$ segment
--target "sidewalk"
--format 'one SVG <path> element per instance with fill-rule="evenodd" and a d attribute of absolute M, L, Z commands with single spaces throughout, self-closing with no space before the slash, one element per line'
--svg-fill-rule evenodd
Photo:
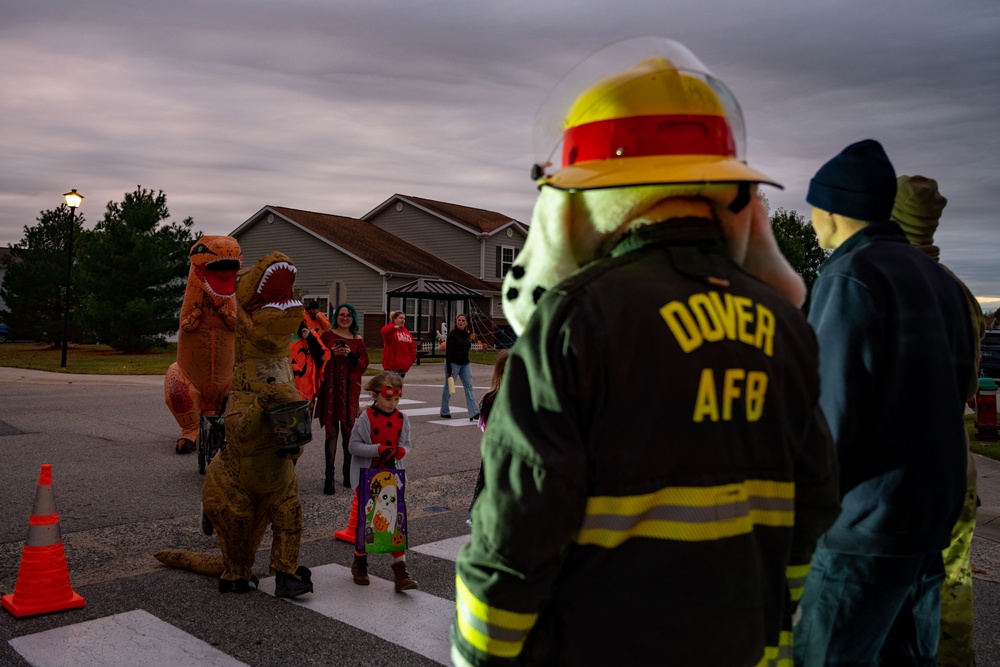
<path fill-rule="evenodd" d="M 974 533 L 975 537 L 1000 543 L 1000 462 L 983 456 L 975 455 L 974 457 L 978 475 L 978 492 L 981 504 L 977 512 L 977 526 Z"/>
<path fill-rule="evenodd" d="M 41 384 L 52 385 L 72 384 L 93 385 L 144 386 L 158 386 L 162 388 L 164 384 L 164 375 L 111 375 L 63 373 L 4 367 L 0 367 L 0 384 L 9 383 Z"/>
<path fill-rule="evenodd" d="M 443 386 L 445 382 L 445 371 L 443 363 L 430 363 L 426 361 L 419 365 L 412 365 L 404 380 L 404 384 L 423 385 L 432 385 Z M 489 386 L 493 369 L 492 365 L 472 363 L 471 368 L 473 383 L 476 389 L 486 390 Z M 382 369 L 380 364 L 370 364 L 369 369 Z M 461 391 L 460 384 L 457 391 Z"/>

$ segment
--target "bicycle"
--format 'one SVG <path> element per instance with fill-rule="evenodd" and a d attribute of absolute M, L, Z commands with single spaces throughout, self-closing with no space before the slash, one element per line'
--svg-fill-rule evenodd
<path fill-rule="evenodd" d="M 201 414 L 201 420 L 197 445 L 198 459 L 198 469 L 200 474 L 204 475 L 209 464 L 214 456 L 226 446 L 225 429 L 222 410 L 214 409 L 203 410 Z"/>

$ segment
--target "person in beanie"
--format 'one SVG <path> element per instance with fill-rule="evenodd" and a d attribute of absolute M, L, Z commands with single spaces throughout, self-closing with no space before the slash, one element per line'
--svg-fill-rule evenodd
<path fill-rule="evenodd" d="M 816 540 L 839 510 L 835 452 L 818 404 L 817 348 L 801 310 L 802 282 L 779 253 L 757 185 L 773 182 L 742 160 L 743 120 L 731 92 L 687 49 L 672 40 L 629 41 L 594 54 L 566 78 L 582 85 L 549 95 L 561 119 L 547 150 L 561 141 L 562 150 L 540 157 L 533 172 L 540 188 L 526 245 L 504 280 L 504 312 L 518 333 L 481 444 L 485 485 L 472 510 L 474 531 L 456 561 L 456 619 L 451 635 L 454 665 L 686 665 L 719 666 L 785 664 L 791 659 L 791 618 Z"/>
<path fill-rule="evenodd" d="M 303 318 L 306 324 L 318 339 L 321 337 L 324 332 L 331 329 L 331 323 L 327 316 L 321 311 L 318 301 L 314 300 L 308 303 L 303 313 Z"/>
<path fill-rule="evenodd" d="M 977 472 L 972 452 L 967 451 L 967 487 L 964 504 L 958 521 L 952 529 L 951 542 L 943 552 L 945 579 L 941 591 L 941 627 L 937 661 L 938 667 L 966 667 L 974 664 L 973 593 L 971 562 L 971 543 L 976 522 L 977 502 Z M 939 191 L 937 182 L 929 177 L 904 175 L 897 178 L 897 194 L 891 218 L 902 228 L 912 246 L 939 262 L 940 249 L 934 243 L 934 235 L 947 200 Z M 979 303 L 966 285 L 945 266 L 941 265 L 957 282 L 964 293 L 972 320 L 973 342 L 976 368 L 980 343 L 985 334 L 985 322 Z M 970 379 L 968 391 L 969 397 L 974 396 L 978 388 L 977 367 Z M 968 434 L 965 430 L 966 442 L 968 446 Z"/>
<path fill-rule="evenodd" d="M 968 306 L 957 282 L 930 258 L 911 246 L 899 225 L 889 219 L 897 194 L 896 173 L 882 146 L 872 139 L 852 144 L 822 166 L 810 182 L 807 197 L 820 247 L 833 250 L 814 283 L 809 318 L 819 340 L 821 404 L 835 440 L 839 457 L 842 512 L 817 545 L 800 606 L 801 616 L 794 628 L 795 663 L 805 665 L 936 664 L 940 616 L 940 590 L 944 575 L 941 552 L 947 546 L 966 491 L 966 450 L 963 411 L 975 354 Z"/>

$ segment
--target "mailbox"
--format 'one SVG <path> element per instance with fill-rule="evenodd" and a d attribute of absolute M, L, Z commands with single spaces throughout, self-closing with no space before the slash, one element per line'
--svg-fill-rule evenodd
<path fill-rule="evenodd" d="M 978 388 L 975 400 L 977 436 L 980 440 L 993 441 L 998 441 L 997 402 L 998 389 L 996 381 L 992 378 L 982 376 L 978 381 Z"/>

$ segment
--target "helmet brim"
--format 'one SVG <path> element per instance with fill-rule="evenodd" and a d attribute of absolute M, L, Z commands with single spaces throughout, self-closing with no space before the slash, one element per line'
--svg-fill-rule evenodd
<path fill-rule="evenodd" d="M 595 189 L 642 185 L 749 183 L 767 184 L 783 189 L 781 184 L 736 159 L 725 157 L 713 158 L 700 155 L 651 156 L 595 161 L 573 165 L 562 169 L 553 175 L 538 182 L 539 187 L 545 185 L 566 191 Z"/>

